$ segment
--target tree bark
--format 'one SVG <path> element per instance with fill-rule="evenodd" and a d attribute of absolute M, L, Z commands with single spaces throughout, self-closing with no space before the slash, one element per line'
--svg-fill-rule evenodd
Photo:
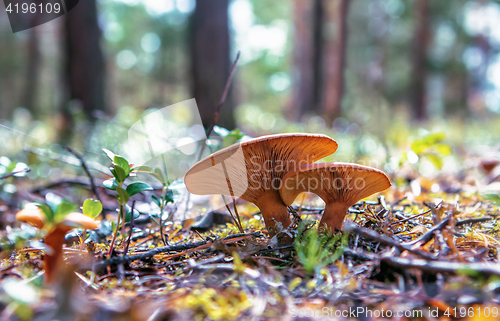
<path fill-rule="evenodd" d="M 38 86 L 41 55 L 39 44 L 38 33 L 38 28 L 33 28 L 26 32 L 29 32 L 29 36 L 27 44 L 28 57 L 27 58 L 27 66 L 24 93 L 23 92 L 22 104 L 26 109 L 30 111 L 35 118 L 37 113 L 36 102 Z"/>
<path fill-rule="evenodd" d="M 65 25 L 66 31 L 66 81 L 68 88 L 68 100 L 72 100 L 76 99 L 81 101 L 84 111 L 89 119 L 93 119 L 91 114 L 96 110 L 105 110 L 106 105 L 105 94 L 105 61 L 100 45 L 101 31 L 98 25 L 97 14 L 96 0 L 86 0 L 79 2 L 77 6 L 66 15 Z M 68 103 L 66 100 L 64 110 L 67 108 Z"/>
<path fill-rule="evenodd" d="M 414 0 L 415 24 L 413 44 L 413 55 L 412 59 L 413 71 L 412 76 L 413 80 L 412 87 L 412 107 L 414 117 L 418 120 L 423 120 L 427 118 L 427 110 L 426 83 L 427 73 L 426 71 L 427 51 L 429 40 L 429 5 L 428 0 Z"/>
<path fill-rule="evenodd" d="M 207 128 L 211 126 L 216 108 L 224 90 L 226 82 L 230 72 L 230 49 L 228 8 L 229 0 L 197 0 L 191 22 L 191 51 L 193 92 L 200 114 L 204 127 Z M 235 121 L 233 113 L 233 97 L 231 89 L 224 105 L 221 111 L 219 118 L 218 125 L 232 130 L 235 126 Z"/>
<path fill-rule="evenodd" d="M 346 49 L 348 0 L 341 0 L 333 1 L 325 0 L 325 9 L 326 21 L 323 29 L 324 33 L 324 56 L 323 60 L 324 80 L 322 94 L 322 111 L 327 121 L 331 122 L 340 115 L 344 86 L 345 55 Z"/>
<path fill-rule="evenodd" d="M 317 110 L 317 106 L 319 91 L 317 84 L 320 80 L 320 56 L 318 50 L 317 45 L 321 43 L 321 20 L 317 13 L 322 11 L 321 0 L 294 0 L 294 47 L 292 79 L 293 79 L 293 97 L 285 113 L 289 115 L 289 119 L 293 121 L 300 121 L 307 111 L 313 111 Z"/>
<path fill-rule="evenodd" d="M 295 5 L 295 32 L 294 55 L 294 94 L 289 113 L 293 121 L 299 121 L 308 112 L 322 114 L 329 122 L 340 114 L 343 89 L 343 80 L 346 42 L 347 34 L 347 18 L 348 0 L 296 0 Z"/>

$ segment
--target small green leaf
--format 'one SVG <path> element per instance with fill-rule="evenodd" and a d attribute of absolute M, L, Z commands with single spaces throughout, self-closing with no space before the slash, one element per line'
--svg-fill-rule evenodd
<path fill-rule="evenodd" d="M 51 207 L 46 204 L 39 202 L 35 204 L 41 209 L 45 216 L 47 222 L 52 222 L 54 218 L 54 213 L 51 208 Z"/>
<path fill-rule="evenodd" d="M 164 199 L 166 203 L 174 203 L 174 195 L 172 190 L 168 190 L 166 194 L 164 195 L 163 199 Z"/>
<path fill-rule="evenodd" d="M 127 204 L 125 207 L 125 222 L 130 222 L 131 220 L 131 209 Z M 134 219 L 138 218 L 140 214 L 135 208 L 134 211 Z"/>
<path fill-rule="evenodd" d="M 101 202 L 97 200 L 90 199 L 86 199 L 83 204 L 82 210 L 84 215 L 94 218 L 96 218 L 102 211 L 103 207 Z"/>
<path fill-rule="evenodd" d="M 56 218 L 61 218 L 74 211 L 75 211 L 76 207 L 76 205 L 65 200 L 63 200 L 59 205 L 57 208 L 55 215 Z"/>
<path fill-rule="evenodd" d="M 11 161 L 9 165 L 6 168 L 6 172 L 10 172 L 14 171 L 15 168 L 17 164 L 17 162 L 13 161 Z"/>
<path fill-rule="evenodd" d="M 130 184 L 129 184 L 126 189 L 127 192 L 129 196 L 132 196 L 143 191 L 153 190 L 153 188 L 148 184 L 140 182 L 135 182 Z"/>
<path fill-rule="evenodd" d="M 149 216 L 152 221 L 157 225 L 160 226 L 160 224 L 157 218 L 158 218 L 158 214 L 150 214 Z"/>
<path fill-rule="evenodd" d="M 490 191 L 482 194 L 480 195 L 485 199 L 495 203 L 499 203 L 500 205 L 500 195 L 498 192 L 494 192 Z"/>
<path fill-rule="evenodd" d="M 223 139 L 223 146 L 226 147 L 231 145 L 235 143 L 241 139 L 244 135 L 245 134 L 238 129 L 234 129 L 226 135 Z"/>
<path fill-rule="evenodd" d="M 107 149 L 103 148 L 102 150 L 106 153 L 107 157 L 113 162 L 115 155 L 113 152 Z"/>
<path fill-rule="evenodd" d="M 165 178 L 162 172 L 159 168 L 155 168 L 153 173 L 150 174 L 161 183 L 164 185 L 167 185 L 168 183 Z"/>
<path fill-rule="evenodd" d="M 112 179 L 105 180 L 103 183 L 103 187 L 110 190 L 116 190 L 116 186 L 117 186 L 115 178 L 110 178 Z"/>
<path fill-rule="evenodd" d="M 461 275 L 473 277 L 480 277 L 481 275 L 481 273 L 480 272 L 468 267 L 462 267 L 464 268 L 459 268 L 457 271 L 457 275 Z"/>
<path fill-rule="evenodd" d="M 418 155 L 422 153 L 428 146 L 420 140 L 419 140 L 412 143 L 411 148 L 414 153 Z"/>
<path fill-rule="evenodd" d="M 115 164 L 114 167 L 114 174 L 112 170 L 112 172 L 117 180 L 117 182 L 123 183 L 125 180 L 128 176 L 123 169 L 119 166 Z"/>
<path fill-rule="evenodd" d="M 444 156 L 447 156 L 451 154 L 452 152 L 452 151 L 451 147 L 445 144 L 437 144 L 434 146 L 437 152 Z"/>
<path fill-rule="evenodd" d="M 161 207 L 161 200 L 155 195 L 153 195 L 151 196 L 155 204 L 159 207 Z"/>
<path fill-rule="evenodd" d="M 128 176 L 130 172 L 130 166 L 127 160 L 121 156 L 115 155 L 114 160 L 113 158 L 113 163 L 123 169 L 124 172 L 126 176 Z M 115 168 L 116 170 L 116 165 Z"/>
<path fill-rule="evenodd" d="M 433 133 L 428 135 L 423 138 L 423 142 L 428 146 L 431 146 L 436 144 L 442 141 L 446 138 L 446 134 L 443 132 L 436 132 L 438 133 Z"/>
<path fill-rule="evenodd" d="M 118 232 L 117 231 L 117 226 L 115 222 L 113 221 L 111 221 L 111 226 L 114 233 Z"/>
<path fill-rule="evenodd" d="M 153 172 L 152 168 L 151 168 L 147 166 L 141 165 L 143 166 L 135 166 L 130 170 L 133 171 L 140 172 L 151 173 Z"/>
<path fill-rule="evenodd" d="M 116 192 L 117 190 L 119 197 L 119 201 L 120 199 L 121 203 L 127 203 L 129 199 L 129 196 L 126 190 L 119 186 L 116 186 Z"/>
<path fill-rule="evenodd" d="M 424 156 L 430 161 L 439 169 L 441 169 L 443 165 L 443 161 L 442 161 L 441 157 L 433 153 L 424 154 L 426 155 Z"/>

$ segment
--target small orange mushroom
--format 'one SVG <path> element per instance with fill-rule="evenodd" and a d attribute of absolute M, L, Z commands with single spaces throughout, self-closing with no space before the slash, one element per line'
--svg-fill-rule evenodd
<path fill-rule="evenodd" d="M 341 229 L 344 218 L 350 206 L 354 205 L 358 201 L 375 193 L 383 191 L 387 189 L 391 186 L 390 180 L 382 171 L 369 167 L 356 164 L 344 163 L 318 163 L 301 166 L 286 174 L 282 181 L 280 192 L 281 197 L 286 205 L 291 205 L 299 194 L 303 192 L 312 192 L 322 198 L 326 205 L 323 216 L 320 222 L 320 230 L 325 228 L 334 230 L 336 228 Z"/>
<path fill-rule="evenodd" d="M 98 228 L 98 222 L 82 213 L 73 212 L 66 215 L 62 221 L 53 225 L 48 232 L 44 239 L 44 243 L 51 248 L 51 253 L 45 253 L 44 265 L 45 263 L 45 280 L 48 285 L 53 283 L 62 259 L 62 251 L 66 233 L 75 228 L 94 229 Z M 20 211 L 16 215 L 16 219 L 30 224 L 40 229 L 45 226 L 45 216 L 43 212 L 40 208 L 34 206 L 32 207 L 28 207 Z"/>
<path fill-rule="evenodd" d="M 325 135 L 297 133 L 293 134 L 280 134 L 260 137 L 222 149 L 208 156 L 191 167 L 186 174 L 184 179 L 186 187 L 190 193 L 201 195 L 219 194 L 238 197 L 255 204 L 261 211 L 270 235 L 276 234 L 276 225 L 281 224 L 283 228 L 287 228 L 291 222 L 287 208 L 281 199 L 279 193 L 280 181 L 286 173 L 298 166 L 314 162 L 335 152 L 338 146 L 335 140 Z"/>
<path fill-rule="evenodd" d="M 28 205 L 28 206 L 20 211 L 16 214 L 16 219 L 19 221 L 26 222 L 34 226 L 39 229 L 43 228 L 44 224 L 44 216 L 42 210 L 36 206 L 32 206 Z"/>

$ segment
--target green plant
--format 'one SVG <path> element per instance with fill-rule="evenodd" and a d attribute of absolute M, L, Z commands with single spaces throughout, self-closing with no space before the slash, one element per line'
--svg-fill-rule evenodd
<path fill-rule="evenodd" d="M 160 169 L 156 168 L 151 174 L 154 178 L 158 180 L 162 185 L 162 192 L 159 199 L 156 195 L 152 195 L 153 200 L 160 209 L 159 213 L 150 214 L 150 217 L 153 222 L 159 226 L 161 239 L 164 245 L 168 245 L 168 240 L 164 233 L 164 225 L 165 221 L 163 217 L 164 215 L 164 211 L 168 203 L 174 203 L 173 191 L 169 189 L 169 183 L 168 176 L 164 175 Z M 166 168 L 164 168 L 164 172 L 166 173 Z"/>
<path fill-rule="evenodd" d="M 299 225 L 296 238 L 295 237 L 294 247 L 297 253 L 298 260 L 304 268 L 308 274 L 319 273 L 320 270 L 337 260 L 342 254 L 347 242 L 347 234 L 345 234 L 343 238 L 341 233 L 334 235 L 330 233 L 325 233 L 319 234 L 316 229 L 309 229 L 312 221 L 304 220 Z M 342 238 L 341 247 L 335 248 L 341 239 Z"/>
<path fill-rule="evenodd" d="M 83 204 L 82 209 L 82 213 L 85 215 L 94 219 L 98 217 L 102 211 L 103 207 L 101 202 L 97 200 L 91 199 L 86 199 Z M 85 229 L 82 234 L 82 236 L 80 246 L 80 252 L 83 248 L 84 243 L 87 230 Z"/>
<path fill-rule="evenodd" d="M 487 191 L 483 193 L 481 193 L 481 195 L 484 199 L 496 204 L 500 204 L 500 195 L 498 192 L 492 191 Z"/>
<path fill-rule="evenodd" d="M 44 239 L 45 249 L 44 263 L 45 273 L 45 282 L 49 284 L 53 283 L 57 275 L 57 271 L 61 264 L 63 259 L 63 247 L 66 233 L 75 228 L 92 229 L 98 228 L 98 222 L 91 218 L 81 213 L 75 212 L 75 205 L 53 194 L 48 193 L 46 197 L 46 202 L 41 202 L 34 204 L 29 204 L 23 209 L 16 213 L 16 220 L 28 223 L 35 226 L 39 229 L 43 229 L 46 233 Z"/>
<path fill-rule="evenodd" d="M 236 143 L 242 139 L 245 135 L 241 130 L 237 128 L 230 131 L 222 127 L 218 126 L 214 126 L 214 127 L 213 131 L 219 135 L 222 139 L 222 146 L 219 147 L 222 148 L 227 147 L 229 146 Z"/>
<path fill-rule="evenodd" d="M 119 206 L 118 210 L 119 214 L 116 222 L 111 222 L 113 233 L 113 237 L 111 245 L 109 249 L 108 256 L 111 256 L 115 241 L 120 227 L 122 228 L 122 232 L 124 233 L 125 223 L 131 220 L 132 215 L 138 216 L 137 212 L 132 213 L 131 209 L 126 205 L 130 197 L 141 192 L 154 189 L 150 185 L 142 182 L 135 182 L 131 183 L 126 186 L 124 184 L 133 172 L 145 172 L 150 173 L 152 172 L 151 168 L 144 166 L 133 166 L 123 157 L 115 154 L 107 149 L 102 149 L 113 163 L 109 170 L 114 177 L 103 182 L 103 186 L 106 188 L 117 192 L 116 196 Z"/>
<path fill-rule="evenodd" d="M 411 150 L 405 154 L 405 159 L 412 163 L 417 163 L 419 159 L 424 158 L 428 160 L 433 164 L 439 169 L 441 169 L 443 165 L 443 161 L 442 158 L 451 154 L 452 151 L 450 146 L 442 142 L 446 139 L 446 134 L 443 132 L 433 133 L 427 134 L 418 139 L 414 140 L 411 145 Z"/>
<path fill-rule="evenodd" d="M 49 230 L 55 225 L 63 221 L 65 216 L 70 213 L 75 211 L 77 209 L 77 205 L 56 195 L 52 193 L 48 193 L 45 197 L 45 202 L 36 202 L 36 205 L 41 209 L 43 213 L 45 218 L 44 223 L 44 229 Z"/>

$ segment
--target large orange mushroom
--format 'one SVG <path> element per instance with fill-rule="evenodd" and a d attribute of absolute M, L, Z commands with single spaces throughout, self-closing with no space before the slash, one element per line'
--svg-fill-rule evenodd
<path fill-rule="evenodd" d="M 280 190 L 280 194 L 283 201 L 286 205 L 291 205 L 299 194 L 303 192 L 310 192 L 315 194 L 322 198 L 326 205 L 319 227 L 321 229 L 325 228 L 334 230 L 336 228 L 341 229 L 344 218 L 350 206 L 354 205 L 358 201 L 378 192 L 388 189 L 391 185 L 389 178 L 380 170 L 373 168 L 356 164 L 336 162 L 338 163 L 320 163 L 304 165 L 299 167 L 288 173 L 284 176 Z"/>
<path fill-rule="evenodd" d="M 62 221 L 48 225 L 48 232 L 44 239 L 44 243 L 50 247 L 50 251 L 45 253 L 44 263 L 45 273 L 45 280 L 47 284 L 52 284 L 55 280 L 62 257 L 63 246 L 66 233 L 75 228 L 94 229 L 98 228 L 98 222 L 92 218 L 81 213 L 76 212 L 72 212 L 66 215 L 65 215 Z M 28 223 L 40 229 L 46 226 L 45 221 L 46 218 L 44 213 L 38 206 L 29 206 L 16 213 L 16 219 L 20 221 Z"/>
<path fill-rule="evenodd" d="M 214 153 L 192 166 L 186 174 L 184 180 L 188 191 L 194 194 L 203 195 L 219 194 L 238 197 L 255 204 L 261 210 L 267 229 L 272 236 L 277 233 L 277 224 L 286 229 L 291 222 L 287 207 L 280 198 L 279 189 L 283 176 L 288 172 L 299 166 L 312 163 L 335 152 L 338 146 L 335 140 L 327 136 L 319 134 L 310 134 L 296 133 L 294 134 L 280 134 L 260 137 L 225 148 Z"/>

